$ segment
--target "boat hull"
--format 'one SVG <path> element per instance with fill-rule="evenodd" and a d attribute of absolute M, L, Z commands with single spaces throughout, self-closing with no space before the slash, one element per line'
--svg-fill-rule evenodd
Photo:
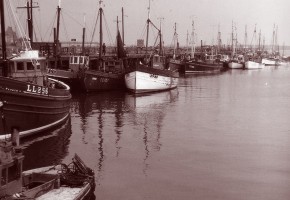
<path fill-rule="evenodd" d="M 182 71 L 186 74 L 197 73 L 213 73 L 220 72 L 223 67 L 223 63 L 211 63 L 196 61 L 190 61 L 185 64 L 184 71 Z"/>
<path fill-rule="evenodd" d="M 79 91 L 83 89 L 82 87 L 81 80 L 81 74 L 77 72 L 67 70 L 55 69 L 48 69 L 47 72 L 48 77 L 61 81 L 70 86 L 70 89 L 73 91 Z"/>
<path fill-rule="evenodd" d="M 278 60 L 267 59 L 263 58 L 262 60 L 262 64 L 266 65 L 267 66 L 275 66 L 279 65 L 279 64 Z"/>
<path fill-rule="evenodd" d="M 89 168 L 82 164 L 80 166 L 76 161 L 72 161 L 75 168 L 70 169 L 67 165 L 64 164 L 39 168 L 26 171 L 23 172 L 23 180 L 28 180 L 25 182 L 32 182 L 30 177 L 37 176 L 41 178 L 41 176 L 55 176 L 54 183 L 51 187 L 45 190 L 39 192 L 34 194 L 32 190 L 39 191 L 39 188 L 35 188 L 22 192 L 28 197 L 39 200 L 51 199 L 74 200 L 79 200 L 90 199 L 94 194 L 95 184 L 95 180 L 93 171 Z M 79 170 L 91 171 L 90 174 L 85 174 L 80 172 Z M 45 187 L 42 184 L 40 187 Z M 72 171 L 75 170 L 75 172 Z"/>
<path fill-rule="evenodd" d="M 182 68 L 184 68 L 184 62 L 179 60 L 172 60 L 174 59 L 170 60 L 170 61 L 168 65 L 169 65 L 169 69 L 173 71 L 175 71 L 182 72 Z"/>
<path fill-rule="evenodd" d="M 240 69 L 244 68 L 244 64 L 243 63 L 233 62 L 229 62 L 228 64 L 228 68 L 233 69 Z"/>
<path fill-rule="evenodd" d="M 113 74 L 115 73 L 110 73 L 99 71 L 91 70 L 87 70 L 84 74 L 84 76 L 82 80 L 82 84 L 85 91 L 88 92 L 93 92 L 111 90 L 121 90 L 126 89 L 124 79 L 124 75 L 123 73 Z"/>
<path fill-rule="evenodd" d="M 135 93 L 155 92 L 158 91 L 169 90 L 177 87 L 178 81 L 178 74 L 177 72 L 173 72 L 169 70 L 163 70 L 151 68 L 144 66 L 139 66 L 129 69 L 125 76 L 125 81 L 127 89 L 132 92 Z"/>
<path fill-rule="evenodd" d="M 263 63 L 251 61 L 246 61 L 245 64 L 245 69 L 263 69 L 265 66 Z"/>
<path fill-rule="evenodd" d="M 20 131 L 20 137 L 25 137 L 54 127 L 64 122 L 69 115 L 70 102 L 71 96 L 68 85 L 66 89 L 62 89 L 45 87 L 32 84 L 3 77 L 0 77 L 0 100 L 4 106 L 1 107 L 2 119 L 0 123 L 0 138 L 8 137 L 12 127 L 17 127 Z M 55 84 L 60 84 L 64 86 L 66 85 L 55 80 Z"/>

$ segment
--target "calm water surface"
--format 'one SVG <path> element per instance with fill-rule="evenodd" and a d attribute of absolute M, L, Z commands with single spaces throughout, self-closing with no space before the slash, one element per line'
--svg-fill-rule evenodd
<path fill-rule="evenodd" d="M 95 193 L 96 199 L 116 200 L 167 199 L 248 200 L 281 200 L 290 199 L 290 67 L 268 67 L 258 71 L 234 70 L 211 76 L 194 76 L 180 78 L 178 89 L 166 92 L 136 96 L 123 92 L 110 92 L 80 96 L 75 95 L 71 107 L 71 117 L 67 123 L 51 134 L 25 141 L 25 169 L 48 165 L 60 162 L 70 162 L 73 155 L 77 153 L 96 172 L 96 188 Z"/>

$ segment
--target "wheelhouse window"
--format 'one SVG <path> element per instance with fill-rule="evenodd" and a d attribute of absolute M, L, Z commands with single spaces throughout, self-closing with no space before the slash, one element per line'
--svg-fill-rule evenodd
<path fill-rule="evenodd" d="M 33 66 L 32 62 L 27 62 L 27 70 L 34 70 L 34 66 Z"/>
<path fill-rule="evenodd" d="M 77 64 L 78 64 L 78 57 L 74 57 L 74 62 L 72 63 Z"/>
<path fill-rule="evenodd" d="M 79 63 L 82 64 L 84 63 L 84 57 L 80 57 L 80 59 Z"/>
<path fill-rule="evenodd" d="M 19 71 L 23 71 L 24 69 L 24 63 L 22 62 L 17 62 L 16 67 L 18 72 Z"/>

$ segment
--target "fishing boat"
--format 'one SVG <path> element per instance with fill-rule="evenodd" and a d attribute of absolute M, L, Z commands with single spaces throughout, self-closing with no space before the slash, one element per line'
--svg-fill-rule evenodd
<path fill-rule="evenodd" d="M 149 17 L 150 15 L 150 0 L 149 1 L 149 9 L 148 13 L 147 26 L 146 53 L 144 61 L 137 64 L 129 67 L 125 69 L 125 83 L 128 90 L 134 93 L 154 92 L 173 89 L 177 87 L 179 74 L 175 71 L 171 70 L 167 65 L 166 61 L 166 57 L 163 55 L 162 42 L 161 32 L 161 28 L 159 29 L 152 23 Z M 156 48 L 149 56 L 148 54 L 148 48 L 149 26 L 150 24 L 154 26 L 158 31 L 159 43 L 159 52 Z"/>
<path fill-rule="evenodd" d="M 70 164 L 62 164 L 29 170 L 27 171 L 22 171 L 24 158 L 21 147 L 19 147 L 19 138 L 16 128 L 11 137 L 12 141 L 2 140 L 0 142 L 0 173 L 1 177 L 0 188 L 0 199 L 4 200 L 21 199 L 23 200 L 34 199 L 40 200 L 45 199 L 79 200 L 89 197 L 94 190 L 95 185 L 94 178 L 94 173 L 91 169 L 87 167 L 76 153 Z"/>
<path fill-rule="evenodd" d="M 99 54 L 95 61 L 91 61 L 89 68 L 85 71 L 83 75 L 82 82 L 83 87 L 86 92 L 92 92 L 108 90 L 125 89 L 124 74 L 124 70 L 123 59 L 126 55 L 125 54 L 123 43 L 119 30 L 117 32 L 117 49 L 118 47 L 117 54 L 118 52 L 117 58 L 113 57 L 105 56 L 106 50 L 105 44 L 103 42 L 103 34 L 102 23 L 103 14 L 102 1 L 100 1 L 100 6 L 99 10 L 98 15 L 100 19 L 100 41 Z"/>
<path fill-rule="evenodd" d="M 206 51 L 203 51 L 203 46 L 201 42 L 201 52 L 196 53 L 195 50 L 195 45 L 194 20 L 192 23 L 191 49 L 191 53 L 190 58 L 187 62 L 186 61 L 183 68 L 181 72 L 185 74 L 196 74 L 213 73 L 220 72 L 223 66 L 223 62 L 220 60 L 221 56 L 220 57 L 212 52 L 215 50 L 212 47 L 210 54 Z"/>
<path fill-rule="evenodd" d="M 2 120 L 0 123 L 0 137 L 5 138 L 8 131 L 8 134 L 12 127 L 18 127 L 20 130 L 20 137 L 24 137 L 56 126 L 64 122 L 69 115 L 69 111 L 71 95 L 69 86 L 59 81 L 47 77 L 46 70 L 46 59 L 39 56 L 39 52 L 28 47 L 11 58 L 7 58 L 5 38 L 5 25 L 3 4 L 3 0 L 0 1 L 1 17 L 2 53 L 2 59 L 0 65 L 0 111 L 2 116 Z"/>
<path fill-rule="evenodd" d="M 75 55 L 71 55 L 65 60 L 68 60 L 68 65 L 63 66 L 62 63 L 63 63 L 61 59 L 60 60 L 59 49 L 59 31 L 60 21 L 59 23 L 61 9 L 60 5 L 60 1 L 59 4 L 57 8 L 57 20 L 56 37 L 55 41 L 54 50 L 55 54 L 53 58 L 49 58 L 50 60 L 48 70 L 47 68 L 48 77 L 59 80 L 69 85 L 72 91 L 79 91 L 83 90 L 82 85 L 82 79 L 84 71 L 89 68 L 89 56 L 85 55 L 84 50 L 84 44 L 85 28 L 83 28 L 83 39 L 82 50 L 81 54 Z"/>
<path fill-rule="evenodd" d="M 234 29 L 234 27 L 233 22 L 232 24 L 232 53 L 231 58 L 228 64 L 228 68 L 233 69 L 240 69 L 244 68 L 244 56 L 241 54 L 237 54 L 236 50 L 237 44 L 237 33 L 234 34 L 234 30 L 237 30 L 236 29 L 236 28 Z"/>
<path fill-rule="evenodd" d="M 184 63 L 184 59 L 185 59 L 184 55 L 180 55 L 180 53 L 178 53 L 179 46 L 178 37 L 176 30 L 176 22 L 174 27 L 173 44 L 174 42 L 173 53 L 172 58 L 169 59 L 169 64 L 168 64 L 170 69 L 176 71 L 180 72 L 183 67 Z"/>
<path fill-rule="evenodd" d="M 255 27 L 253 35 L 254 46 L 253 51 L 252 53 L 248 53 L 246 56 L 245 63 L 245 69 L 262 69 L 266 66 L 264 65 L 266 64 L 262 63 L 262 59 L 260 53 L 260 40 L 261 32 L 259 35 L 259 48 L 257 53 L 256 50 L 255 46 L 256 38 L 256 27 Z"/>
<path fill-rule="evenodd" d="M 265 66 L 265 64 L 264 64 L 259 61 L 255 60 L 251 61 L 253 60 L 249 60 L 245 62 L 245 69 L 263 69 Z"/>
<path fill-rule="evenodd" d="M 240 69 L 244 68 L 244 56 L 242 54 L 238 55 L 235 54 L 231 59 L 228 64 L 228 67 L 231 69 Z"/>
<path fill-rule="evenodd" d="M 277 66 L 281 63 L 280 62 L 278 58 L 271 57 L 267 57 L 269 58 L 262 58 L 262 61 L 261 62 L 266 66 Z"/>
<path fill-rule="evenodd" d="M 202 54 L 195 54 L 195 55 L 194 59 L 192 59 L 185 64 L 184 73 L 187 74 L 197 74 L 210 73 L 214 73 L 221 72 L 221 71 L 223 67 L 223 62 L 220 61 L 217 57 L 217 55 L 204 53 L 200 53 Z"/>

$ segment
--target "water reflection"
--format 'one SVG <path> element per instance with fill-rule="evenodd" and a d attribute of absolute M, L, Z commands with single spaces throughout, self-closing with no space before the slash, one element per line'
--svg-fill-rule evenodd
<path fill-rule="evenodd" d="M 72 132 L 71 129 L 71 121 L 69 117 L 65 123 L 61 126 L 56 129 L 47 131 L 37 135 L 37 136 L 27 138 L 21 141 L 21 145 L 23 145 L 24 155 L 25 156 L 24 163 L 24 170 L 46 166 L 60 163 L 63 159 L 68 153 L 68 147 L 70 143 L 70 137 Z"/>
<path fill-rule="evenodd" d="M 96 165 L 95 170 L 97 170 L 97 181 L 101 180 L 102 176 L 104 172 L 104 163 L 106 159 L 105 150 L 106 141 L 111 140 L 110 133 L 115 133 L 114 146 L 115 144 L 115 156 L 118 157 L 120 153 L 121 148 L 119 144 L 121 140 L 122 132 L 122 128 L 124 125 L 124 114 L 126 111 L 124 104 L 125 92 L 112 92 L 94 93 L 90 94 L 77 96 L 75 95 L 74 97 L 72 109 L 74 113 L 74 120 L 78 120 L 74 123 L 80 126 L 81 135 L 83 144 L 87 144 L 92 145 L 92 140 L 95 145 L 96 151 L 93 151 L 98 153 L 97 158 L 95 154 L 96 160 Z"/>
<path fill-rule="evenodd" d="M 130 110 L 130 115 L 131 113 L 130 119 L 133 123 L 135 127 L 136 125 L 143 133 L 143 140 L 145 153 L 143 161 L 144 166 L 143 168 L 143 172 L 146 176 L 147 171 L 149 167 L 148 159 L 150 156 L 151 151 L 160 151 L 162 146 L 161 137 L 162 127 L 164 122 L 163 121 L 166 115 L 166 108 L 173 102 L 177 100 L 178 95 L 178 91 L 176 88 L 175 90 L 165 91 L 165 92 L 136 95 L 130 94 L 126 95 L 125 102 L 128 106 Z"/>

